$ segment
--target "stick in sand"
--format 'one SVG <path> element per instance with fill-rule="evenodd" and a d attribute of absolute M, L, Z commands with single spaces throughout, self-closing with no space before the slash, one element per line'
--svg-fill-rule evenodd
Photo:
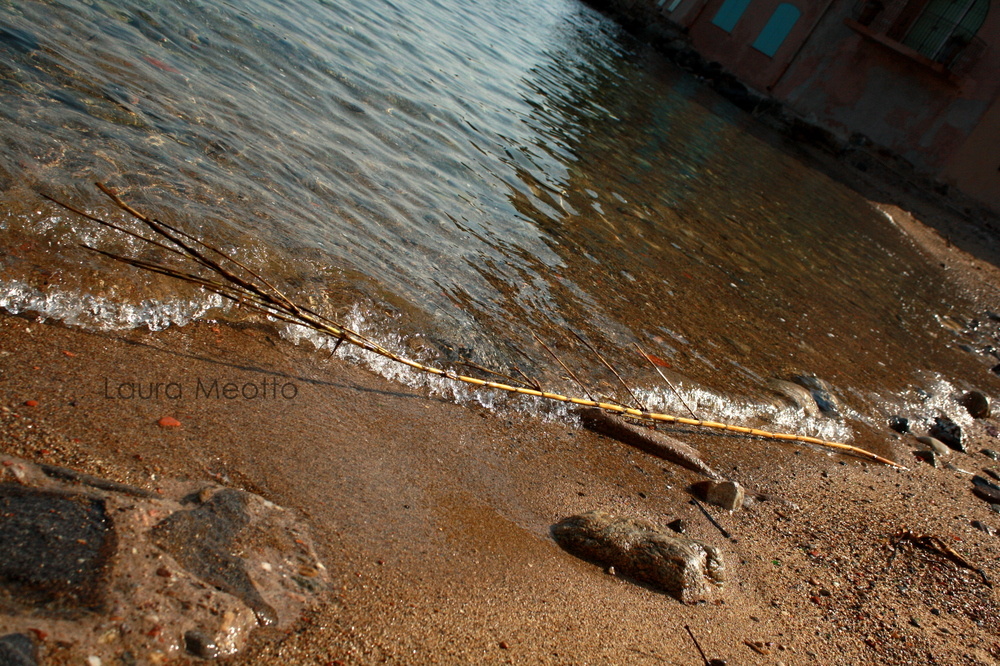
<path fill-rule="evenodd" d="M 144 270 L 178 279 L 201 287 L 241 306 L 282 321 L 306 327 L 337 340 L 336 347 L 345 342 L 427 374 L 474 386 L 588 407 L 595 407 L 608 412 L 657 423 L 668 423 L 724 431 L 775 440 L 801 442 L 839 451 L 901 469 L 897 463 L 859 447 L 802 435 L 771 432 L 759 429 L 647 411 L 616 403 L 565 395 L 541 389 L 513 385 L 460 374 L 454 371 L 425 364 L 397 354 L 365 336 L 303 305 L 295 303 L 276 287 L 249 267 L 224 252 L 165 222 L 149 217 L 131 206 L 105 185 L 97 183 L 97 187 L 117 206 L 143 224 L 155 237 L 149 238 L 45 195 L 41 195 L 56 204 L 99 224 L 166 250 L 188 262 L 188 266 L 181 268 L 121 255 L 84 245 L 89 250 Z"/>

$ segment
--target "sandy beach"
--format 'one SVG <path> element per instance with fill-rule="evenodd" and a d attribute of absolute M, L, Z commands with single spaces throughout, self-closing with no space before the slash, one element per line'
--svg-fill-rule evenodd
<path fill-rule="evenodd" d="M 456 404 L 387 381 L 362 368 L 281 339 L 271 326 L 198 324 L 163 331 L 89 332 L 5 314 L 0 319 L 0 452 L 34 461 L 64 466 L 154 491 L 163 479 L 211 481 L 257 493 L 306 519 L 332 581 L 320 604 L 288 630 L 259 630 L 231 663 L 411 664 L 524 663 L 575 664 L 704 664 L 685 627 L 689 627 L 709 658 L 732 664 L 991 664 L 1000 662 L 1000 604 L 980 574 L 914 542 L 895 540 L 902 530 L 938 537 L 993 582 L 1000 579 L 1000 540 L 972 523 L 1000 529 L 1000 516 L 972 493 L 971 474 L 998 464 L 980 451 L 1000 447 L 993 419 L 980 419 L 965 432 L 969 453 L 948 456 L 954 470 L 917 462 L 913 436 L 884 435 L 902 471 L 804 446 L 674 428 L 671 434 L 700 449 L 704 460 L 727 476 L 768 497 L 733 513 L 709 507 L 728 539 L 699 512 L 687 490 L 698 475 L 566 422 L 545 422 L 511 408 L 498 413 Z M 568 515 L 596 509 L 664 524 L 682 518 L 690 536 L 721 548 L 729 578 L 724 591 L 708 603 L 685 605 L 664 593 L 630 582 L 561 550 L 550 537 L 550 526 Z M 885 209 L 937 261 L 946 262 L 987 309 L 999 281 L 997 267 L 960 249 L 961 240 L 980 232 L 941 213 L 937 228 L 949 220 L 951 241 L 897 208 Z M 989 393 L 998 381 L 986 369 L 971 381 Z M 179 428 L 157 425 L 164 415 L 179 420 Z"/>

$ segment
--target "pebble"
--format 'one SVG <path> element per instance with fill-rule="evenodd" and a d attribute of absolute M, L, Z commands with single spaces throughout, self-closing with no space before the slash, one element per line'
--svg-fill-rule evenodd
<path fill-rule="evenodd" d="M 928 464 L 935 468 L 940 467 L 939 458 L 939 454 L 933 450 L 917 450 L 913 452 L 914 456 L 919 460 Z"/>
<path fill-rule="evenodd" d="M 189 630 L 184 634 L 185 648 L 190 654 L 203 659 L 217 659 L 220 655 L 220 651 L 214 640 L 202 631 L 196 630 Z"/>
<path fill-rule="evenodd" d="M 692 489 L 695 495 L 707 502 L 727 510 L 732 511 L 742 507 L 745 496 L 744 490 L 738 483 L 731 481 L 704 481 L 693 484 Z"/>
<path fill-rule="evenodd" d="M 685 533 L 687 529 L 687 522 L 682 519 L 676 519 L 667 524 L 667 527 L 673 531 L 681 534 Z"/>
<path fill-rule="evenodd" d="M 897 415 L 890 418 L 888 423 L 890 428 L 891 429 L 901 434 L 905 434 L 910 432 L 909 420 L 903 417 Z"/>
<path fill-rule="evenodd" d="M 946 416 L 940 416 L 935 419 L 935 425 L 930 429 L 929 434 L 953 449 L 962 452 L 966 452 L 967 450 L 962 441 L 962 431 L 959 425 Z"/>
<path fill-rule="evenodd" d="M 994 460 L 1000 461 L 1000 453 L 990 449 L 982 449 L 981 452 L 984 455 Z"/>
<path fill-rule="evenodd" d="M 176 418 L 169 416 L 164 416 L 158 420 L 158 425 L 165 428 L 170 427 L 180 427 L 181 423 Z"/>
<path fill-rule="evenodd" d="M 979 520 L 975 520 L 971 522 L 971 526 L 981 531 L 990 536 L 994 536 L 998 533 L 995 530 Z"/>
<path fill-rule="evenodd" d="M 30 407 L 35 407 L 39 405 L 39 401 L 32 399 L 30 400 L 25 401 L 24 405 Z"/>
<path fill-rule="evenodd" d="M 966 408 L 970 415 L 974 418 L 989 418 L 991 411 L 990 397 L 978 390 L 973 390 L 964 394 L 960 400 L 960 404 Z"/>
<path fill-rule="evenodd" d="M 934 437 L 924 436 L 920 436 L 915 439 L 921 443 L 927 446 L 937 454 L 942 456 L 947 455 L 951 452 L 951 449 L 938 439 Z"/>

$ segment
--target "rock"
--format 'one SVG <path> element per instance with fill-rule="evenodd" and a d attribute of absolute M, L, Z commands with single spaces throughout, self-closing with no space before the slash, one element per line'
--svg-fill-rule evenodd
<path fill-rule="evenodd" d="M 181 422 L 175 418 L 170 416 L 164 416 L 158 420 L 158 426 L 166 428 L 175 428 L 181 426 Z"/>
<path fill-rule="evenodd" d="M 889 419 L 889 428 L 901 434 L 905 434 L 910 432 L 909 420 L 900 416 L 894 416 Z"/>
<path fill-rule="evenodd" d="M 991 405 L 989 397 L 985 394 L 977 390 L 966 392 L 959 401 L 961 405 L 967 409 L 970 415 L 974 418 L 980 419 L 989 417 L 991 412 Z"/>
<path fill-rule="evenodd" d="M 937 454 L 941 456 L 945 456 L 951 454 L 951 449 L 938 439 L 933 437 L 925 436 L 918 436 L 915 440 L 927 446 Z"/>
<path fill-rule="evenodd" d="M 115 547 L 115 533 L 103 500 L 84 493 L 51 492 L 5 483 L 0 485 L 0 571 L 0 586 L 5 592 L 0 598 L 0 612 L 31 612 L 48 617 L 72 619 L 102 610 L 106 593 L 105 579 Z"/>
<path fill-rule="evenodd" d="M 723 586 L 725 571 L 720 551 L 713 546 L 699 541 L 665 534 L 655 525 L 636 519 L 618 518 L 599 510 L 569 517 L 554 525 L 551 530 L 554 540 L 568 552 L 606 567 L 614 566 L 618 574 L 661 590 L 685 603 L 692 603 L 707 598 Z"/>
<path fill-rule="evenodd" d="M 807 417 L 814 417 L 819 415 L 819 408 L 811 393 L 803 387 L 797 384 L 783 380 L 777 379 L 770 379 L 767 384 L 768 388 L 780 396 L 784 398 L 794 406 L 802 410 Z"/>
<path fill-rule="evenodd" d="M 667 524 L 668 528 L 677 533 L 682 534 L 686 532 L 687 526 L 687 522 L 682 519 L 676 519 Z"/>
<path fill-rule="evenodd" d="M 35 643 L 29 635 L 17 633 L 0 636 L 0 663 L 4 666 L 38 666 Z"/>
<path fill-rule="evenodd" d="M 917 450 L 913 452 L 914 456 L 919 460 L 928 464 L 936 468 L 940 466 L 939 460 L 939 456 L 936 451 L 930 450 Z"/>
<path fill-rule="evenodd" d="M 994 460 L 1000 461 L 1000 454 L 996 451 L 989 449 L 982 449 L 980 452 L 984 455 Z"/>
<path fill-rule="evenodd" d="M 1000 481 L 1000 473 L 994 468 L 986 468 L 982 471 L 995 480 Z"/>
<path fill-rule="evenodd" d="M 835 417 L 839 416 L 841 407 L 839 399 L 833 393 L 833 387 L 826 381 L 811 375 L 799 375 L 792 378 L 795 383 L 807 389 L 821 412 L 828 416 Z"/>
<path fill-rule="evenodd" d="M 1000 486 L 997 485 L 978 475 L 973 477 L 973 493 L 977 496 L 991 503 L 1000 504 Z"/>
<path fill-rule="evenodd" d="M 995 530 L 984 523 L 978 520 L 974 520 L 971 522 L 971 526 L 981 531 L 990 536 L 996 536 L 997 532 Z"/>
<path fill-rule="evenodd" d="M 692 447 L 657 431 L 630 423 L 620 417 L 597 408 L 585 408 L 577 411 L 584 426 L 589 429 L 701 474 L 713 479 L 720 479 L 723 477 L 701 460 L 699 452 Z"/>
<path fill-rule="evenodd" d="M 962 431 L 960 426 L 946 416 L 940 416 L 935 419 L 935 423 L 929 431 L 930 435 L 940 440 L 952 449 L 962 452 L 967 450 L 962 441 Z"/>
<path fill-rule="evenodd" d="M 64 468 L 38 465 L 0 454 L 0 473 L 16 470 L 17 483 L 0 483 L 0 624 L 8 634 L 36 635 L 46 648 L 58 646 L 58 663 L 146 663 L 146 656 L 190 653 L 205 659 L 232 656 L 246 645 L 252 631 L 261 624 L 276 622 L 282 632 L 329 592 L 329 575 L 312 548 L 307 526 L 292 513 L 255 495 L 210 484 L 158 478 L 156 494 Z M 0 639 L 0 665 L 19 664 L 9 653 L 22 647 L 23 639 Z M 182 501 L 190 496 L 196 498 L 194 507 Z"/>
<path fill-rule="evenodd" d="M 246 510 L 246 494 L 238 490 L 222 489 L 214 494 L 208 501 L 193 510 L 176 512 L 155 526 L 152 531 L 156 543 L 170 554 L 188 571 L 221 590 L 242 599 L 254 612 L 262 625 L 271 625 L 277 623 L 276 611 L 265 602 L 250 578 L 242 560 L 232 554 L 236 537 L 251 522 Z"/>
<path fill-rule="evenodd" d="M 733 481 L 703 481 L 692 485 L 691 490 L 698 498 L 727 510 L 734 511 L 743 505 L 745 494 L 743 488 L 737 483 Z"/>
<path fill-rule="evenodd" d="M 184 633 L 185 650 L 194 656 L 204 659 L 217 659 L 222 655 L 214 639 L 203 632 L 198 630 L 191 630 Z"/>

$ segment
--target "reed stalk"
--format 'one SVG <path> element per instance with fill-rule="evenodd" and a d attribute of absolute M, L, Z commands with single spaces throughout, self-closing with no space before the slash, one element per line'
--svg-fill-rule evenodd
<path fill-rule="evenodd" d="M 187 265 L 182 268 L 122 255 L 85 245 L 86 249 L 143 270 L 177 279 L 201 287 L 241 306 L 285 322 L 299 325 L 336 339 L 334 351 L 345 342 L 423 373 L 474 386 L 586 407 L 595 407 L 608 412 L 655 424 L 664 423 L 716 430 L 773 440 L 805 443 L 838 451 L 894 467 L 902 467 L 896 463 L 859 447 L 803 435 L 771 432 L 765 430 L 655 412 L 614 402 L 568 395 L 546 390 L 535 380 L 525 376 L 525 384 L 492 370 L 477 368 L 489 374 L 507 379 L 510 383 L 479 378 L 420 362 L 393 352 L 365 335 L 292 300 L 265 278 L 227 253 L 169 224 L 148 216 L 131 206 L 105 185 L 97 183 L 97 187 L 119 208 L 140 222 L 153 236 L 147 237 L 43 194 L 46 199 L 91 221 L 164 250 L 182 259 Z M 589 396 L 589 390 L 532 331 L 534 336 Z"/>

